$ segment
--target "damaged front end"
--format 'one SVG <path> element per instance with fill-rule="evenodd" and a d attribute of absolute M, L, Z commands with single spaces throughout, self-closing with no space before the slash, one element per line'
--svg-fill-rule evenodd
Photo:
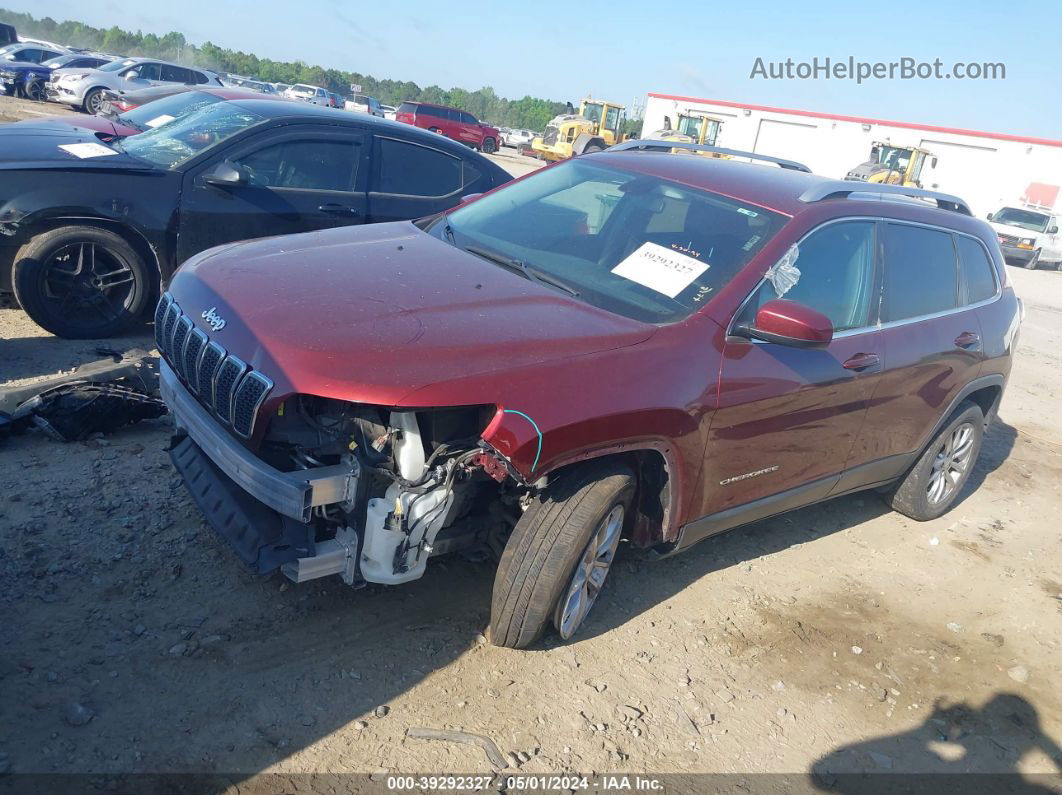
<path fill-rule="evenodd" d="M 161 390 L 175 417 L 179 431 L 170 453 L 192 495 L 212 525 L 250 566 L 262 574 L 278 568 L 295 583 L 338 573 L 351 586 L 365 582 L 398 584 L 422 577 L 429 557 L 459 550 L 499 553 L 517 518 L 526 488 L 510 475 L 510 465 L 481 440 L 481 435 L 498 412 L 493 405 L 407 411 L 306 395 L 289 395 L 267 419 L 263 437 L 253 453 L 220 425 L 209 410 L 185 389 L 171 367 L 162 365 Z"/>

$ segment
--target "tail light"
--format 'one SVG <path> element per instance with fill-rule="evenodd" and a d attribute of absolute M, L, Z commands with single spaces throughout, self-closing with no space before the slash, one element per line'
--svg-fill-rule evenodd
<path fill-rule="evenodd" d="M 415 120 L 414 114 L 407 112 L 397 112 L 395 117 L 396 121 L 413 124 Z"/>
<path fill-rule="evenodd" d="M 111 105 L 119 111 L 122 112 L 126 112 L 135 108 L 138 107 L 138 104 L 124 100 L 112 100 Z"/>

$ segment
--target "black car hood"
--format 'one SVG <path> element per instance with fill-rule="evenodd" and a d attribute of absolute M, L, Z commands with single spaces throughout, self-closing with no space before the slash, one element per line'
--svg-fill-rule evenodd
<path fill-rule="evenodd" d="M 54 169 L 91 169 L 152 171 L 156 168 L 147 162 L 132 157 L 102 142 L 93 130 L 48 125 L 42 121 L 22 127 L 15 125 L 0 127 L 0 170 L 22 169 L 29 170 Z M 87 143 L 106 148 L 116 153 L 95 157 L 79 157 L 59 147 L 65 144 Z"/>

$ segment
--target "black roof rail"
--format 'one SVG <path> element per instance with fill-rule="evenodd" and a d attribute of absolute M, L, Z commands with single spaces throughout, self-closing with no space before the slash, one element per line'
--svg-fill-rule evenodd
<path fill-rule="evenodd" d="M 728 149 L 705 144 L 698 144 L 682 142 L 665 141 L 654 139 L 636 139 L 617 144 L 610 147 L 605 151 L 669 151 L 673 149 L 683 149 L 693 151 L 703 151 L 736 157 L 740 157 L 774 163 L 783 168 L 807 173 L 811 173 L 810 168 L 799 162 L 757 153 Z"/>
<path fill-rule="evenodd" d="M 886 200 L 901 198 L 935 201 L 939 208 L 969 216 L 973 215 L 967 203 L 958 197 L 936 191 L 891 184 L 874 184 L 856 181 L 834 180 L 820 183 L 811 187 L 799 197 L 800 201 L 810 203 L 836 198 Z"/>

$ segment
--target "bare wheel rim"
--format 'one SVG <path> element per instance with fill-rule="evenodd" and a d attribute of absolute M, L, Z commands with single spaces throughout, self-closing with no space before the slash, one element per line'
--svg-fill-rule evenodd
<path fill-rule="evenodd" d="M 951 498 L 961 484 L 971 465 L 975 437 L 973 423 L 964 422 L 949 433 L 938 449 L 934 459 L 927 489 L 927 497 L 930 504 L 937 505 Z"/>
<path fill-rule="evenodd" d="M 45 262 L 42 275 L 42 295 L 51 314 L 57 318 L 72 321 L 83 326 L 100 325 L 118 320 L 131 303 L 135 293 L 135 275 L 127 262 L 103 245 L 86 241 L 64 245 L 51 254 Z"/>
<path fill-rule="evenodd" d="M 568 640 L 579 628 L 599 594 L 615 557 L 622 532 L 625 512 L 623 504 L 617 504 L 608 513 L 595 529 L 577 565 L 567 590 L 559 603 L 555 623 L 562 639 Z"/>

